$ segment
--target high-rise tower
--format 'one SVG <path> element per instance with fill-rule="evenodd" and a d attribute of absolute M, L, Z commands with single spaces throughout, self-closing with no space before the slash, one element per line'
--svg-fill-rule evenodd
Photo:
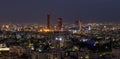
<path fill-rule="evenodd" d="M 62 18 L 58 18 L 58 24 L 57 22 L 58 26 L 58 30 L 61 30 L 62 26 Z"/>
<path fill-rule="evenodd" d="M 50 14 L 47 14 L 47 29 L 50 29 Z"/>

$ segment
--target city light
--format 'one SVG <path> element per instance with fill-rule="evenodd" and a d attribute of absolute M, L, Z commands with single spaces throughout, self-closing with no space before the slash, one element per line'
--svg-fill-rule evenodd
<path fill-rule="evenodd" d="M 102 2 L 102 0 L 100 1 L 95 1 L 93 2 L 92 0 L 88 1 L 90 3 L 86 5 L 87 0 L 85 3 L 81 0 L 78 0 L 82 2 L 70 1 L 68 1 L 64 0 L 65 3 L 65 4 L 60 2 L 62 1 L 56 1 L 60 3 L 55 3 L 51 0 L 48 2 L 52 2 L 52 4 L 46 5 L 40 0 L 37 2 L 33 1 L 29 1 L 23 0 L 23 5 L 21 0 L 18 2 L 10 0 L 9 2 L 5 1 L 4 2 L 6 3 L 2 3 L 2 1 L 0 1 L 0 7 L 2 6 L 0 13 L 0 59 L 120 59 L 120 25 L 119 23 L 114 23 L 112 18 L 116 22 L 115 19 L 119 19 L 120 17 L 117 16 L 120 13 L 116 14 L 115 13 L 120 11 L 114 11 L 116 7 L 114 6 L 114 9 L 112 13 L 112 10 L 105 12 L 108 7 L 110 10 L 113 6 L 112 7 L 109 2 L 109 4 L 103 4 L 108 2 L 106 1 Z M 91 2 L 95 4 L 91 4 L 93 6 L 95 5 L 95 8 L 90 6 Z M 113 16 L 111 15 L 107 15 L 107 13 L 109 14 L 114 13 Z M 24 3 L 25 2 L 31 2 L 28 4 Z M 75 4 L 75 5 L 70 6 L 69 4 Z M 56 9 L 56 6 L 61 6 L 60 8 L 58 7 Z M 77 6 L 77 10 L 75 10 L 74 9 L 76 8 Z M 85 5 L 82 6 L 82 4 L 86 4 Z M 86 13 L 86 10 L 90 10 L 88 11 Z M 45 13 L 47 13 L 46 16 L 45 15 L 44 17 Z M 98 8 L 97 4 L 98 5 L 100 6 Z M 107 5 L 107 8 L 104 6 Z M 104 8 L 105 9 L 100 9 L 100 8 Z M 114 18 L 115 15 L 117 18 Z M 112 3 L 114 2 L 108 1 Z M 64 5 L 67 4 L 68 2 L 68 4 L 68 5 Z M 68 8 L 71 7 L 72 9 Z M 22 5 L 18 5 L 20 4 L 22 4 Z M 51 5 L 54 4 L 56 5 Z M 50 7 L 45 7 L 48 6 Z M 33 7 L 35 8 L 30 8 Z M 68 10 L 63 10 L 66 9 Z"/>
<path fill-rule="evenodd" d="M 0 48 L 0 51 L 10 51 L 10 48 Z"/>
<path fill-rule="evenodd" d="M 40 29 L 39 32 L 53 32 L 55 30 L 51 29 Z"/>
<path fill-rule="evenodd" d="M 59 40 L 60 41 L 64 39 L 61 37 L 56 37 L 55 40 Z"/>

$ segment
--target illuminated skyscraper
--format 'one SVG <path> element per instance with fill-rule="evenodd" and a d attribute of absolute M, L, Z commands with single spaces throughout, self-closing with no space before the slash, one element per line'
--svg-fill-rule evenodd
<path fill-rule="evenodd" d="M 62 26 L 62 18 L 58 18 L 58 30 L 61 30 Z"/>

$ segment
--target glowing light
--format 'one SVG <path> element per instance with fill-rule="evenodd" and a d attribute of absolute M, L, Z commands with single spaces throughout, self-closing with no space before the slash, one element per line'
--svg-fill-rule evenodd
<path fill-rule="evenodd" d="M 44 29 L 45 32 L 50 32 L 50 30 L 48 29 Z"/>
<path fill-rule="evenodd" d="M 97 41 L 94 43 L 94 46 L 96 46 L 96 44 L 100 43 Z"/>
<path fill-rule="evenodd" d="M 6 25 L 6 28 L 9 28 L 9 25 Z"/>
<path fill-rule="evenodd" d="M 91 30 L 91 26 L 89 26 L 88 30 Z"/>
<path fill-rule="evenodd" d="M 59 40 L 61 41 L 62 39 L 60 36 Z"/>
<path fill-rule="evenodd" d="M 62 37 L 58 37 L 60 38 L 56 37 L 55 40 L 59 40 L 59 41 L 63 40 Z"/>
<path fill-rule="evenodd" d="M 107 26 L 104 26 L 104 28 L 107 28 Z"/>
<path fill-rule="evenodd" d="M 85 42 L 89 40 L 87 39 L 81 39 L 80 41 L 81 41 Z"/>
<path fill-rule="evenodd" d="M 68 30 L 68 31 L 73 33 L 73 34 L 78 32 L 76 31 L 78 30 Z"/>
<path fill-rule="evenodd" d="M 34 50 L 34 47 L 32 45 L 31 50 Z"/>
<path fill-rule="evenodd" d="M 40 49 L 37 51 L 42 52 L 42 50 Z"/>
<path fill-rule="evenodd" d="M 58 38 L 55 38 L 55 40 L 58 40 Z"/>
<path fill-rule="evenodd" d="M 73 33 L 77 33 L 77 30 L 74 30 Z"/>
<path fill-rule="evenodd" d="M 40 28 L 39 32 L 43 32 L 42 28 L 41 30 Z"/>
<path fill-rule="evenodd" d="M 51 29 L 40 29 L 39 32 L 53 32 L 55 30 Z"/>
<path fill-rule="evenodd" d="M 0 48 L 0 51 L 9 51 L 11 49 L 9 48 Z"/>
<path fill-rule="evenodd" d="M 84 58 L 89 59 L 89 55 L 85 55 L 87 56 Z"/>
<path fill-rule="evenodd" d="M 83 59 L 82 55 L 80 58 Z"/>

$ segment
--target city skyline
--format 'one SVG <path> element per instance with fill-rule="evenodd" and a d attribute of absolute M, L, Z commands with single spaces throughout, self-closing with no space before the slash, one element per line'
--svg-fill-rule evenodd
<path fill-rule="evenodd" d="M 120 5 L 119 0 L 68 0 L 1 0 L 0 3 L 0 59 L 120 59 L 120 9 Z"/>
<path fill-rule="evenodd" d="M 120 16 L 119 18 L 120 10 L 119 12 L 120 8 L 119 5 L 120 5 L 119 3 L 120 1 L 104 0 L 83 0 L 85 1 L 80 0 L 72 1 L 73 0 L 66 1 L 62 0 L 58 1 L 50 0 L 51 1 L 47 0 L 40 0 L 42 1 L 36 0 L 25 0 L 27 1 L 22 0 L 18 1 L 12 0 L 5 0 L 7 1 L 3 0 L 5 1 L 0 1 L 0 23 L 10 23 L 8 22 L 15 23 L 35 23 L 46 24 L 46 18 L 47 20 L 46 16 L 48 12 L 49 13 L 50 11 L 51 16 L 51 20 L 54 24 L 55 22 L 56 24 L 58 16 L 63 18 L 63 22 L 66 23 L 74 23 L 75 21 L 75 20 L 79 19 L 83 21 L 84 22 L 107 22 L 120 23 Z"/>

